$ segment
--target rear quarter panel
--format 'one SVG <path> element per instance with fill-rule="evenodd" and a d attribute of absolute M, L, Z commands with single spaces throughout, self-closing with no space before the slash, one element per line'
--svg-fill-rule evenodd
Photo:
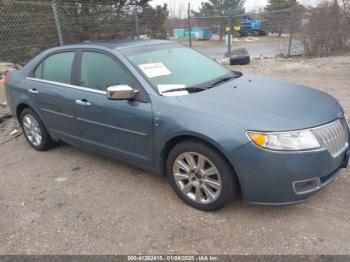
<path fill-rule="evenodd" d="M 7 87 L 5 88 L 5 92 L 7 100 L 8 105 L 12 113 L 17 117 L 16 110 L 20 104 L 25 104 L 33 109 L 42 118 L 34 100 L 33 96 L 28 92 L 28 89 L 35 88 L 35 84 L 25 78 L 32 76 L 32 73 L 37 64 L 48 54 L 55 50 L 55 48 L 45 51 L 34 58 L 27 64 L 22 68 L 18 70 L 12 71 L 9 72 L 10 80 Z"/>
<path fill-rule="evenodd" d="M 27 90 L 31 87 L 25 84 L 24 78 L 21 74 L 21 70 L 15 70 L 17 71 L 12 71 L 8 73 L 10 80 L 8 84 L 5 88 L 5 92 L 7 100 L 8 105 L 13 115 L 17 117 L 16 112 L 17 107 L 21 104 L 26 104 L 31 107 L 35 106 L 34 105 L 30 99 L 29 94 Z"/>
<path fill-rule="evenodd" d="M 39 115 L 40 119 L 44 119 L 37 105 L 35 96 L 28 92 L 28 90 L 36 87 L 34 82 L 26 79 L 27 76 L 22 74 L 24 73 L 21 70 L 13 71 L 9 72 L 10 80 L 8 85 L 5 89 L 5 92 L 7 100 L 8 105 L 14 117 L 16 117 L 20 124 L 20 115 L 18 109 L 21 105 L 30 107 L 33 110 Z"/>

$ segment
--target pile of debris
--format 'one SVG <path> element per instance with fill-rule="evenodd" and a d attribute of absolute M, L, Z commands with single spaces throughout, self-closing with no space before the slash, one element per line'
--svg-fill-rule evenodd
<path fill-rule="evenodd" d="M 14 70 L 20 68 L 17 65 L 8 63 L 0 63 L 0 119 L 0 145 L 1 145 L 21 135 L 22 131 L 16 120 L 12 115 L 6 102 L 2 101 L 6 101 L 3 84 L 2 83 L 2 79 L 5 74 L 9 71 Z"/>
<path fill-rule="evenodd" d="M 0 145 L 1 145 L 19 136 L 22 132 L 17 122 L 13 117 L 10 112 L 6 103 L 2 103 L 1 105 L 0 103 Z"/>

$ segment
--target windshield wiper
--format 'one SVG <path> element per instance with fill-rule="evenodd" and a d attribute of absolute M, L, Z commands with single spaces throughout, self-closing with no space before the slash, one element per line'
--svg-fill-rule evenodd
<path fill-rule="evenodd" d="M 241 77 L 243 75 L 241 72 L 237 71 L 232 71 L 233 74 L 231 74 L 213 82 L 206 86 L 196 86 L 179 88 L 167 90 L 163 92 L 162 93 L 162 94 L 165 93 L 183 91 L 193 91 L 197 92 L 206 90 L 216 86 L 217 85 L 221 83 L 229 81 L 229 80 Z"/>
<path fill-rule="evenodd" d="M 243 74 L 241 72 L 237 71 L 233 71 L 234 74 L 229 74 L 231 75 L 222 78 L 217 81 L 216 81 L 209 86 L 213 87 L 224 82 L 226 82 L 232 79 L 238 78 L 242 76 Z"/>
<path fill-rule="evenodd" d="M 162 92 L 162 94 L 165 93 L 173 92 L 184 91 L 202 91 L 208 89 L 207 87 L 182 87 L 184 88 L 179 88 L 167 90 Z"/>

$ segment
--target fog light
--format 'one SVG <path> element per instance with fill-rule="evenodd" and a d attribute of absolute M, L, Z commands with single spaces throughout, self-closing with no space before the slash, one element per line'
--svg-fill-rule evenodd
<path fill-rule="evenodd" d="M 299 181 L 294 181 L 293 184 L 293 188 L 296 194 L 300 195 L 310 193 L 315 191 L 319 189 L 321 185 L 321 183 L 320 178 L 316 178 L 312 179 Z"/>

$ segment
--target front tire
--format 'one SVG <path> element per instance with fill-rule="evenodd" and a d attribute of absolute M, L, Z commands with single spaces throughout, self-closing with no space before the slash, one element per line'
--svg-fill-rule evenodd
<path fill-rule="evenodd" d="M 187 140 L 176 145 L 170 152 L 167 161 L 167 175 L 170 183 L 177 194 L 184 202 L 197 209 L 208 211 L 216 210 L 222 207 L 233 199 L 237 193 L 238 184 L 234 176 L 233 170 L 221 154 L 211 147 L 203 143 L 192 140 Z"/>
<path fill-rule="evenodd" d="M 51 138 L 39 116 L 30 108 L 26 108 L 21 112 L 20 119 L 21 125 L 23 128 L 24 134 L 27 140 L 31 147 L 38 151 L 45 151 L 53 147 L 55 143 Z"/>

